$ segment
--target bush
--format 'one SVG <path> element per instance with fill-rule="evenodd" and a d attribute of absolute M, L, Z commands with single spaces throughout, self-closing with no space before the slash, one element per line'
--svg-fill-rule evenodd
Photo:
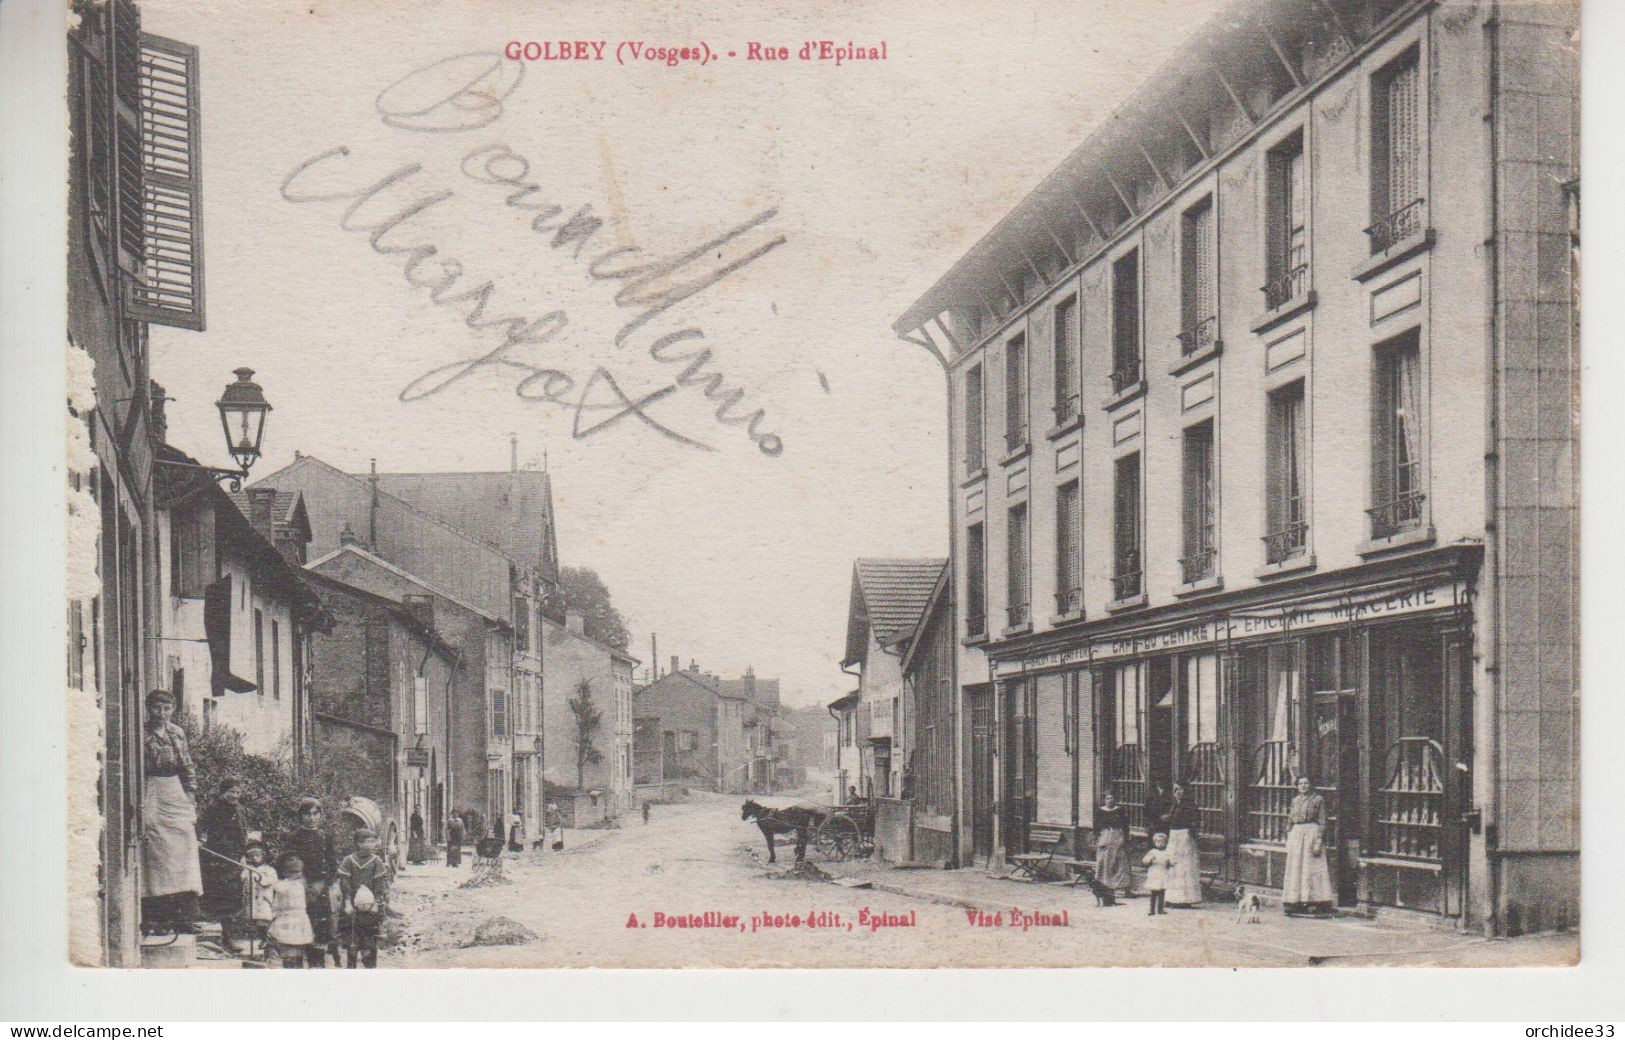
<path fill-rule="evenodd" d="M 244 752 L 241 733 L 223 724 L 203 728 L 190 713 L 177 716 L 177 722 L 187 734 L 196 770 L 197 797 L 200 812 L 216 798 L 221 782 L 234 777 L 242 786 L 241 806 L 250 831 L 258 831 L 274 853 L 282 847 L 285 835 L 297 826 L 296 809 L 303 794 L 295 777 L 289 750 L 283 746 L 271 757 Z"/>

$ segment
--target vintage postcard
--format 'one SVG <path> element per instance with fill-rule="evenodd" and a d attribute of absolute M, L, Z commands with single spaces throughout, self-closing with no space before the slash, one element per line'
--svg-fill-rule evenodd
<path fill-rule="evenodd" d="M 67 10 L 69 951 L 78 966 L 198 969 L 1573 965 L 1580 955 L 1578 496 L 1579 6 L 1570 0 L 1059 0 L 640 4 L 409 0 L 72 0 Z"/>

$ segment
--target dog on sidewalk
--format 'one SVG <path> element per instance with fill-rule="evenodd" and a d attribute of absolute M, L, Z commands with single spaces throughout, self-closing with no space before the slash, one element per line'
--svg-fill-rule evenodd
<path fill-rule="evenodd" d="M 1083 868 L 1080 872 L 1080 878 L 1087 886 L 1094 895 L 1097 906 L 1112 907 L 1117 905 L 1116 894 L 1112 888 L 1099 881 L 1093 869 Z"/>
<path fill-rule="evenodd" d="M 1256 924 L 1261 922 L 1262 903 L 1258 894 L 1250 891 L 1243 887 L 1239 887 L 1237 897 L 1237 910 L 1236 923 Z"/>

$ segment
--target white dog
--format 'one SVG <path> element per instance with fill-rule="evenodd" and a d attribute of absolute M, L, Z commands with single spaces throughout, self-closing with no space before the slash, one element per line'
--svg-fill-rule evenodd
<path fill-rule="evenodd" d="M 1242 887 L 1238 889 L 1236 923 L 1260 924 L 1262 907 L 1260 897 L 1255 893 Z"/>

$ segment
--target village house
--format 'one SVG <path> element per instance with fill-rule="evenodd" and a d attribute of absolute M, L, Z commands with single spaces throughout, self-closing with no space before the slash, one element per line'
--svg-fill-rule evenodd
<path fill-rule="evenodd" d="M 310 529 L 301 496 L 268 490 L 228 493 L 207 476 L 188 469 L 161 467 L 155 486 L 159 596 L 158 631 L 165 687 L 177 696 L 177 715 L 184 713 L 205 729 L 224 726 L 240 735 L 245 752 L 284 759 L 296 771 L 301 765 L 309 727 L 308 677 L 310 633 L 326 623 L 321 605 L 302 579 L 302 564 Z M 158 457 L 190 465 L 196 460 L 162 444 Z M 153 417 L 161 427 L 164 413 L 157 409 Z"/>
<path fill-rule="evenodd" d="M 139 12 L 129 0 L 104 3 L 75 2 L 68 34 L 69 103 L 67 205 L 68 517 L 69 555 L 67 676 L 71 748 L 99 748 L 69 760 L 68 781 L 74 791 L 93 790 L 101 816 L 101 830 L 80 828 L 70 838 L 67 863 L 75 884 L 98 895 L 70 915 L 70 951 L 75 964 L 134 967 L 140 957 L 141 815 L 144 781 L 140 752 L 144 694 L 170 680 L 158 614 L 167 608 L 157 584 L 159 545 L 154 488 L 163 433 L 153 425 L 153 404 L 164 396 L 152 383 L 149 325 L 156 323 L 200 332 L 204 328 L 203 243 L 196 150 L 201 139 L 196 47 L 143 32 Z"/>
<path fill-rule="evenodd" d="M 637 660 L 586 635 L 583 615 L 570 611 L 563 626 L 543 617 L 542 637 L 547 670 L 547 694 L 541 701 L 543 716 L 538 727 L 543 736 L 542 767 L 549 789 L 546 799 L 563 807 L 569 801 L 576 826 L 621 814 L 633 806 L 633 729 L 632 676 Z M 588 740 L 598 760 L 578 763 L 581 729 L 572 703 L 584 694 L 600 720 Z"/>
<path fill-rule="evenodd" d="M 863 741 L 857 745 L 857 786 L 864 797 L 895 798 L 901 793 L 903 771 L 911 748 L 909 715 L 901 665 L 906 640 L 912 636 L 946 562 L 941 559 L 864 559 L 856 560 L 852 576 L 843 669 L 857 668 L 858 684 L 855 711 L 861 718 Z"/>
<path fill-rule="evenodd" d="M 957 759 L 960 738 L 952 669 L 955 648 L 951 596 L 951 572 L 944 566 L 915 630 L 907 638 L 901 664 L 910 730 L 910 750 L 904 765 L 901 798 L 907 802 L 911 833 L 907 860 L 941 867 L 958 866 L 957 812 L 961 797 Z M 969 771 L 972 776 L 988 776 L 986 768 Z"/>
<path fill-rule="evenodd" d="M 725 696 L 736 697 L 743 700 L 743 720 L 746 760 L 745 775 L 746 790 L 767 794 L 780 786 L 779 771 L 782 759 L 779 739 L 784 730 L 781 714 L 779 679 L 759 679 L 748 665 L 746 672 L 740 679 L 719 679 L 717 686 Z"/>
<path fill-rule="evenodd" d="M 895 322 L 897 334 L 936 355 L 948 373 L 956 694 L 964 731 L 959 860 L 985 862 L 1027 849 L 1035 828 L 1063 833 L 1063 852 L 1091 855 L 1093 807 L 1108 788 L 1127 809 L 1139 842 L 1156 788 L 1184 784 L 1197 810 L 1203 869 L 1221 882 L 1280 886 L 1288 806 L 1296 777 L 1309 775 L 1330 806 L 1328 852 L 1340 904 L 1412 910 L 1495 935 L 1574 925 L 1578 914 L 1577 555 L 1574 390 L 1578 376 L 1573 233 L 1578 226 L 1576 9 L 1573 5 L 1352 0 L 1293 5 L 1247 1 L 1228 6 Z"/>
<path fill-rule="evenodd" d="M 742 692 L 723 692 L 719 678 L 701 671 L 695 662 L 683 670 L 676 656 L 671 657 L 671 671 L 638 690 L 634 704 L 634 720 L 655 720 L 648 732 L 659 731 L 662 779 L 687 786 L 737 794 L 746 790 L 746 775 L 749 765 L 744 728 L 745 698 Z"/>

